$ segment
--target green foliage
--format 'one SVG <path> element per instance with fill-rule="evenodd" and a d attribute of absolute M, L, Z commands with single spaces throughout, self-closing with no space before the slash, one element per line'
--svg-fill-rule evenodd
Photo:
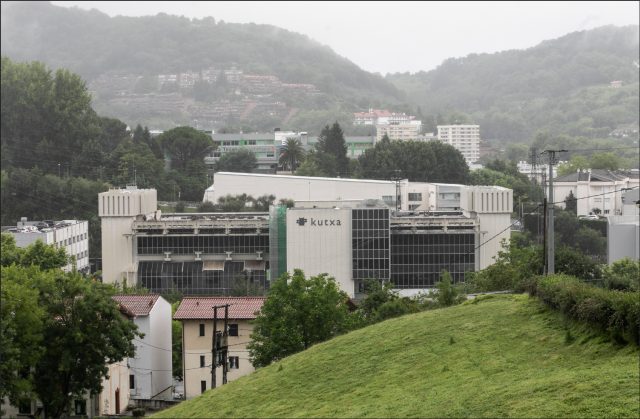
<path fill-rule="evenodd" d="M 574 214 L 575 215 L 577 215 L 577 201 L 572 191 L 571 190 L 565 199 L 565 210 Z"/>
<path fill-rule="evenodd" d="M 300 161 L 304 158 L 305 153 L 301 143 L 297 138 L 287 138 L 286 143 L 280 150 L 279 164 L 284 168 L 294 172 L 298 166 Z"/>
<path fill-rule="evenodd" d="M 353 417 L 423 417 L 427 418 L 454 417 L 636 417 L 638 409 L 638 349 L 632 346 L 613 346 L 579 324 L 570 323 L 570 332 L 576 339 L 572 345 L 563 344 L 567 328 L 561 314 L 546 308 L 537 299 L 524 295 L 495 295 L 476 304 L 466 304 L 399 317 L 348 333 L 280 361 L 247 376 L 156 414 L 160 417 L 211 417 L 212 410 L 220 417 L 262 417 L 275 418 L 308 417 L 338 418 Z"/>
<path fill-rule="evenodd" d="M 397 176 L 417 182 L 431 182 L 466 183 L 469 175 L 469 169 L 461 153 L 453 147 L 438 141 L 427 142 L 405 141 L 394 141 L 390 142 L 379 142 L 372 148 L 367 150 L 358 158 L 361 167 L 357 177 L 371 179 L 391 179 Z"/>
<path fill-rule="evenodd" d="M 178 201 L 176 205 L 174 211 L 177 213 L 184 213 L 185 211 L 185 205 L 184 201 Z"/>
<path fill-rule="evenodd" d="M 559 274 L 541 278 L 536 281 L 530 289 L 530 293 L 538 297 L 549 306 L 562 312 L 567 316 L 586 323 L 605 332 L 615 341 L 633 343 L 640 346 L 640 303 L 635 292 L 624 292 L 593 287 L 582 282 L 577 278 L 570 275 Z"/>
<path fill-rule="evenodd" d="M 29 274 L 37 269 L 22 269 L 5 265 L 5 235 L 3 235 L 2 255 L 3 259 L 0 313 L 0 333 L 2 340 L 0 347 L 0 399 L 7 397 L 13 405 L 17 405 L 20 400 L 33 398 L 33 380 L 31 368 L 42 354 L 42 333 L 44 310 L 38 303 L 38 291 L 27 284 Z"/>
<path fill-rule="evenodd" d="M 240 149 L 230 151 L 222 155 L 215 165 L 215 171 L 218 172 L 222 171 L 229 172 L 252 173 L 257 166 L 257 160 L 254 153 L 247 149 L 242 148 Z"/>
<path fill-rule="evenodd" d="M 215 204 L 210 201 L 206 201 L 198 205 L 197 212 L 201 213 L 212 212 L 216 211 L 216 207 Z"/>
<path fill-rule="evenodd" d="M 337 175 L 341 177 L 349 177 L 349 160 L 347 156 L 347 148 L 343 131 L 337 121 L 332 126 L 326 125 L 319 135 L 316 149 L 319 153 L 329 155 L 335 157 L 336 169 Z"/>
<path fill-rule="evenodd" d="M 285 273 L 271 285 L 265 302 L 255 322 L 254 331 L 251 336 L 252 340 L 248 347 L 253 366 L 261 367 L 295 353 L 306 349 L 312 345 L 326 340 L 342 332 L 347 314 L 347 295 L 341 291 L 333 278 L 322 275 L 306 278 L 301 270 L 295 270 L 293 274 Z"/>
<path fill-rule="evenodd" d="M 611 290 L 632 291 L 636 291 L 640 290 L 640 261 L 627 258 L 623 258 L 623 259 L 616 261 L 610 265 L 604 267 L 603 272 L 604 284 L 606 288 Z"/>
<path fill-rule="evenodd" d="M 471 292 L 484 292 L 508 290 L 514 290 L 518 291 L 522 290 L 523 285 L 528 278 L 532 276 L 541 274 L 543 269 L 543 256 L 541 247 L 529 245 L 523 247 L 515 245 L 513 238 L 508 246 L 503 246 L 504 250 L 500 251 L 496 259 L 495 263 L 480 271 L 467 273 L 467 289 Z"/>
<path fill-rule="evenodd" d="M 573 173 L 575 173 L 579 170 L 587 170 L 590 166 L 589 161 L 584 156 L 578 155 L 573 155 L 567 163 L 560 164 L 557 169 L 558 176 L 564 176 Z"/>
<path fill-rule="evenodd" d="M 555 272 L 575 276 L 584 280 L 593 280 L 601 277 L 600 265 L 591 258 L 580 251 L 566 246 L 560 246 L 555 253 Z"/>
<path fill-rule="evenodd" d="M 597 153 L 592 155 L 590 161 L 590 167 L 593 169 L 602 169 L 614 171 L 619 169 L 621 164 L 620 158 L 615 155 L 611 152 L 606 152 L 604 153 Z"/>
<path fill-rule="evenodd" d="M 42 270 L 47 270 L 64 267 L 70 261 L 64 248 L 57 248 L 52 245 L 45 245 L 42 240 L 38 240 L 34 243 L 23 248 L 18 248 L 15 244 L 15 238 L 11 235 L 7 233 L 2 233 L 2 266 L 5 267 L 13 264 L 24 267 L 34 266 Z"/>
<path fill-rule="evenodd" d="M 180 381 L 183 380 L 183 362 L 182 351 L 183 353 L 182 341 L 183 337 L 182 332 L 183 326 L 181 320 L 172 320 L 172 374 L 175 379 Z M 172 309 L 172 313 L 171 315 L 172 319 L 181 302 L 182 301 L 177 301 L 171 304 Z"/>
<path fill-rule="evenodd" d="M 465 295 L 460 294 L 459 290 L 453 285 L 450 273 L 443 269 L 440 280 L 436 285 L 437 290 L 435 293 L 435 299 L 440 307 L 448 307 L 460 303 L 466 299 Z"/>

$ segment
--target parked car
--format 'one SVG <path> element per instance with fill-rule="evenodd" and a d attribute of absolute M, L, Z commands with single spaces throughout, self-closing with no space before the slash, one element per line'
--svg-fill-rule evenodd
<path fill-rule="evenodd" d="M 582 215 L 577 218 L 581 219 L 594 220 L 599 220 L 600 218 L 599 216 L 594 214 L 589 214 L 591 215 Z"/>

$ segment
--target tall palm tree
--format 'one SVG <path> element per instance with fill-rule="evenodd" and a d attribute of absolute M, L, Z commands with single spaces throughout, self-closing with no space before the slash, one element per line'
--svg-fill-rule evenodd
<path fill-rule="evenodd" d="M 289 168 L 293 173 L 297 167 L 299 162 L 303 158 L 305 153 L 302 144 L 299 139 L 293 138 L 287 138 L 286 144 L 282 148 L 280 152 L 279 163 L 285 168 Z"/>

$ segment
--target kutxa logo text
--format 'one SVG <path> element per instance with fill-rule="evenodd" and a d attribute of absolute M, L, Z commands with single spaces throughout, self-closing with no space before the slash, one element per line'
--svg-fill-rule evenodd
<path fill-rule="evenodd" d="M 310 220 L 304 217 L 296 219 L 296 223 L 300 226 L 305 226 L 308 222 L 310 226 L 341 226 L 341 220 L 333 219 L 316 219 L 311 216 Z"/>

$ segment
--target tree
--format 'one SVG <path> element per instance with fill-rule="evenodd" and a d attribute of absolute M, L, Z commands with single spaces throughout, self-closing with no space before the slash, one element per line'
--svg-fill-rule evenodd
<path fill-rule="evenodd" d="M 316 146 L 317 151 L 331 155 L 334 157 L 337 165 L 337 172 L 339 176 L 348 177 L 349 164 L 349 160 L 347 156 L 347 148 L 343 132 L 337 121 L 332 126 L 326 125 L 321 132 L 318 138 L 318 142 Z"/>
<path fill-rule="evenodd" d="M 583 156 L 575 155 L 570 158 L 569 162 L 559 165 L 557 169 L 558 176 L 564 176 L 572 173 L 576 173 L 579 170 L 584 170 L 590 167 L 589 161 Z"/>
<path fill-rule="evenodd" d="M 296 269 L 293 274 L 285 273 L 273 283 L 268 293 L 267 298 L 256 320 L 251 342 L 248 346 L 251 360 L 254 366 L 261 367 L 290 355 L 306 349 L 312 345 L 329 339 L 344 330 L 347 313 L 346 303 L 348 296 L 340 290 L 334 279 L 323 274 L 306 279 L 302 270 Z"/>
<path fill-rule="evenodd" d="M 391 179 L 397 176 L 416 182 L 431 182 L 466 183 L 469 175 L 469 168 L 461 153 L 452 146 L 435 141 L 428 142 L 406 141 L 394 141 L 390 142 L 380 141 L 372 148 L 365 151 L 358 159 L 360 163 L 359 177 L 370 179 Z"/>
<path fill-rule="evenodd" d="M 222 171 L 233 172 L 252 173 L 257 166 L 257 160 L 254 153 L 247 149 L 242 148 L 240 149 L 230 151 L 222 155 L 215 165 L 215 171 L 218 172 Z"/>
<path fill-rule="evenodd" d="M 259 197 L 251 200 L 253 204 L 253 209 L 256 211 L 260 211 L 264 212 L 269 211 L 269 207 L 273 204 L 276 198 L 274 195 L 263 195 Z"/>
<path fill-rule="evenodd" d="M 591 156 L 590 161 L 590 165 L 592 169 L 601 169 L 614 171 L 620 169 L 620 158 L 614 154 L 610 152 L 603 153 L 596 153 Z"/>
<path fill-rule="evenodd" d="M 565 201 L 565 210 L 571 212 L 575 215 L 577 214 L 577 201 L 572 191 L 571 190 L 564 201 Z"/>
<path fill-rule="evenodd" d="M 38 291 L 26 285 L 26 277 L 38 268 L 25 269 L 14 266 L 10 268 L 4 265 L 5 247 L 3 242 L 3 253 L 2 286 L 0 290 L 1 299 L 0 310 L 0 335 L 2 339 L 0 350 L 0 401 L 7 396 L 12 405 L 18 405 L 23 399 L 31 399 L 33 395 L 33 380 L 31 368 L 42 354 L 42 332 L 44 313 L 43 309 L 38 304 Z M 19 280 L 15 277 L 19 275 L 23 277 Z"/>
<path fill-rule="evenodd" d="M 437 290 L 436 295 L 436 299 L 439 306 L 443 307 L 447 307 L 456 304 L 458 304 L 466 298 L 462 295 L 460 295 L 458 290 L 454 285 L 453 287 L 451 276 L 449 272 L 444 269 L 441 274 L 440 281 L 436 285 Z"/>
<path fill-rule="evenodd" d="M 213 212 L 215 212 L 217 208 L 216 208 L 215 204 L 210 201 L 206 201 L 198 205 L 197 211 L 200 213 Z"/>
<path fill-rule="evenodd" d="M 111 298 L 114 292 L 112 287 L 95 282 L 89 282 L 77 273 L 64 273 L 60 271 L 49 271 L 38 277 L 36 285 L 40 292 L 40 304 L 46 311 L 43 330 L 44 351 L 35 367 L 35 388 L 39 398 L 43 404 L 46 416 L 59 417 L 65 413 L 73 398 L 81 397 L 87 392 L 94 395 L 101 391 L 102 381 L 108 374 L 108 364 L 122 361 L 125 357 L 133 357 L 135 353 L 134 338 L 140 336 L 134 323 L 124 318 L 117 305 Z"/>
<path fill-rule="evenodd" d="M 14 399 L 29 395 L 31 389 L 44 405 L 44 415 L 56 418 L 65 414 L 73 398 L 83 397 L 87 391 L 93 395 L 100 393 L 103 378 L 107 376 L 109 364 L 134 356 L 135 347 L 132 341 L 136 336 L 140 336 L 134 323 L 124 318 L 112 298 L 114 287 L 85 279 L 76 272 L 66 273 L 54 266 L 60 263 L 55 246 L 31 245 L 20 255 L 21 267 L 4 251 L 13 252 L 10 240 L 3 239 L 2 260 L 13 264 L 2 268 L 0 275 L 3 284 L 2 307 L 3 366 L 0 370 L 3 376 L 9 375 L 8 383 L 3 379 L 0 390 Z M 26 366 L 25 370 L 12 370 Z M 9 310 L 6 317 L 4 310 Z"/>
<path fill-rule="evenodd" d="M 636 291 L 640 290 L 640 261 L 626 257 L 606 266 L 603 270 L 603 276 L 606 288 L 620 290 Z"/>
<path fill-rule="evenodd" d="M 179 320 L 172 320 L 172 370 L 173 378 L 180 381 L 183 379 L 182 356 L 182 322 Z M 172 319 L 176 311 L 180 304 L 180 300 L 172 304 Z"/>
<path fill-rule="evenodd" d="M 204 158 L 207 152 L 214 146 L 211 137 L 204 133 L 194 128 L 182 126 L 172 129 L 163 133 L 158 137 L 158 141 L 164 150 L 169 154 L 171 161 L 171 168 L 176 170 L 181 173 L 191 176 L 206 174 L 206 167 L 204 163 Z M 199 169 L 196 173 L 195 169 Z"/>
<path fill-rule="evenodd" d="M 295 172 L 300 160 L 302 160 L 304 156 L 304 150 L 301 143 L 299 139 L 293 138 L 287 138 L 286 144 L 281 148 L 279 162 L 283 167 L 288 168 L 291 172 Z"/>

